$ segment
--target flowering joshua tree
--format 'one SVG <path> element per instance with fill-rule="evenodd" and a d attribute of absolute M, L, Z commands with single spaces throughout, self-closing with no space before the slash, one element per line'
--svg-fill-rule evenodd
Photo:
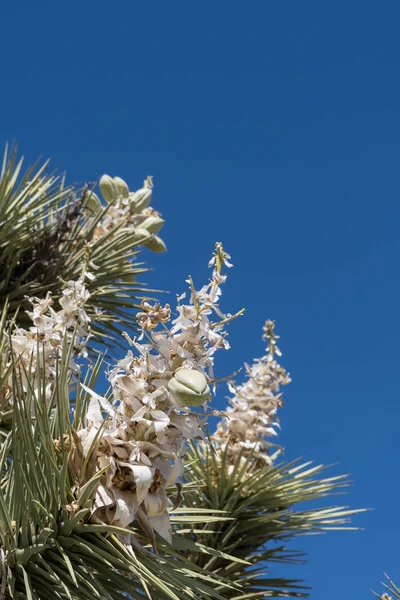
<path fill-rule="evenodd" d="M 266 321 L 264 337 L 268 344 L 266 355 L 247 366 L 243 383 L 228 382 L 231 399 L 225 411 L 216 412 L 213 399 L 219 379 L 214 372 L 214 353 L 229 349 L 227 334 L 230 322 L 241 315 L 221 312 L 220 299 L 230 257 L 218 242 L 210 262 L 211 279 L 199 288 L 189 276 L 186 294 L 178 295 L 176 308 L 149 301 L 145 284 L 137 281 L 147 270 L 136 262 L 138 251 L 162 252 L 167 248 L 158 234 L 165 221 L 152 207 L 152 178 L 147 178 L 142 188 L 132 193 L 123 179 L 104 175 L 100 180 L 101 200 L 89 184 L 78 191 L 65 185 L 64 179 L 46 173 L 46 165 L 30 167 L 24 174 L 14 148 L 4 158 L 0 182 L 0 267 L 3 275 L 0 285 L 0 463 L 2 472 L 0 502 L 0 598 L 39 600 L 69 599 L 262 598 L 308 595 L 301 581 L 273 577 L 272 562 L 300 562 L 301 554 L 287 547 L 292 536 L 345 526 L 351 512 L 343 507 L 303 509 L 298 505 L 333 493 L 347 484 L 346 477 L 321 477 L 324 467 L 279 462 L 280 449 L 275 443 L 282 397 L 280 389 L 291 381 L 288 373 L 278 364 L 279 352 L 273 321 Z M 125 357 L 105 364 L 104 349 L 124 347 Z M 209 415 L 219 418 L 216 430 L 210 435 L 206 426 Z"/>

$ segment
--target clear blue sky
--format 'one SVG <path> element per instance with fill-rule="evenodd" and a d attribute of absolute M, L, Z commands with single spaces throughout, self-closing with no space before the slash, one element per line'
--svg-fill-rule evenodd
<path fill-rule="evenodd" d="M 356 520 L 366 531 L 298 540 L 298 546 L 310 552 L 309 567 L 291 567 L 290 576 L 304 575 L 314 587 L 313 599 L 334 600 L 370 597 L 369 589 L 378 587 L 384 569 L 400 581 L 398 496 L 400 491 L 398 434 L 400 415 L 399 364 L 400 160 L 399 3 L 298 1 L 150 2 L 47 2 L 1 2 L 1 50 L 0 141 L 16 139 L 29 161 L 40 155 L 52 157 L 54 167 L 67 171 L 70 182 L 93 180 L 104 172 L 124 177 L 134 189 L 148 173 L 155 177 L 154 204 L 168 219 L 163 234 L 170 250 L 165 256 L 148 256 L 155 273 L 151 275 L 152 284 L 178 293 L 190 272 L 199 283 L 208 275 L 206 265 L 215 240 L 223 241 L 235 264 L 225 291 L 224 308 L 234 311 L 246 305 L 246 315 L 231 327 L 232 350 L 218 361 L 221 376 L 262 352 L 260 330 L 266 316 L 276 320 L 285 362 L 293 377 L 281 415 L 287 459 L 301 456 L 324 463 L 339 462 L 332 471 L 352 473 L 355 483 L 346 501 L 355 507 L 367 506 L 375 509 Z"/>

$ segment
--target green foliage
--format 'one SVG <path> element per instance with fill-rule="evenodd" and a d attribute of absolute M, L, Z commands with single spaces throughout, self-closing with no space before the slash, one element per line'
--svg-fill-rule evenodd
<path fill-rule="evenodd" d="M 198 446 L 192 445 L 190 455 L 190 465 L 185 473 L 184 504 L 194 509 L 214 509 L 225 511 L 232 519 L 217 523 L 206 523 L 178 530 L 187 539 L 194 540 L 199 544 L 206 544 L 214 550 L 212 557 L 203 554 L 189 555 L 192 561 L 209 571 L 230 578 L 240 584 L 242 591 L 228 591 L 227 597 L 233 599 L 283 597 L 291 596 L 302 597 L 308 594 L 302 582 L 283 578 L 275 578 L 269 574 L 271 563 L 302 563 L 304 558 L 301 553 L 287 548 L 287 544 L 299 535 L 321 533 L 331 529 L 354 529 L 347 525 L 349 517 L 360 511 L 341 506 L 322 508 L 301 508 L 300 505 L 339 493 L 349 484 L 347 476 L 321 477 L 326 467 L 297 462 L 262 469 L 253 469 L 251 453 L 242 463 L 239 456 L 234 470 L 229 474 L 227 468 L 227 450 L 216 453 L 207 444 Z M 233 563 L 223 556 L 223 551 L 243 561 Z"/>
<path fill-rule="evenodd" d="M 396 586 L 396 584 L 391 580 L 389 576 L 385 574 L 386 582 L 382 584 L 386 591 L 381 594 L 374 593 L 375 596 L 381 600 L 393 600 L 393 598 L 400 599 L 400 588 Z M 389 595 L 393 593 L 393 596 Z"/>

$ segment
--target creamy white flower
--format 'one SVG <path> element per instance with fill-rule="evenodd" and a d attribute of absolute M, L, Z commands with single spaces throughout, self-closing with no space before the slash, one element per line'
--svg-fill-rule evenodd
<path fill-rule="evenodd" d="M 243 384 L 237 386 L 231 383 L 228 384 L 229 390 L 233 396 L 230 400 L 230 405 L 226 410 L 226 415 L 219 424 L 215 433 L 212 438 L 217 448 L 217 454 L 220 455 L 221 451 L 226 451 L 228 472 L 232 472 L 240 456 L 243 462 L 251 455 L 250 467 L 245 471 L 243 476 L 247 477 L 252 471 L 252 467 L 259 468 L 273 465 L 274 455 L 270 455 L 270 450 L 275 444 L 268 439 L 272 436 L 276 436 L 279 423 L 277 412 L 283 403 L 279 387 L 290 383 L 290 377 L 275 359 L 275 354 L 280 353 L 276 343 L 277 337 L 274 332 L 274 325 L 273 321 L 266 321 L 263 338 L 268 340 L 267 354 L 254 362 L 251 366 L 246 365 L 247 379 Z"/>
<path fill-rule="evenodd" d="M 42 380 L 39 381 L 37 374 L 40 367 L 40 374 L 45 376 L 46 382 L 45 391 L 47 400 L 50 400 L 54 390 L 57 372 L 57 367 L 60 357 L 63 344 L 73 345 L 70 362 L 68 366 L 71 375 L 76 374 L 80 368 L 75 359 L 79 356 L 87 356 L 86 346 L 90 335 L 90 320 L 84 308 L 85 304 L 89 298 L 89 293 L 81 279 L 77 281 L 69 281 L 66 285 L 59 300 L 60 310 L 53 309 L 54 302 L 49 292 L 44 299 L 30 298 L 32 310 L 28 312 L 33 324 L 29 329 L 18 327 L 13 330 L 10 340 L 11 344 L 7 349 L 8 356 L 6 360 L 10 364 L 11 357 L 10 352 L 14 353 L 14 360 L 17 365 L 23 366 L 20 372 L 23 386 L 27 391 L 28 385 L 25 374 L 29 374 L 30 381 L 35 391 L 39 393 L 38 385 L 43 386 Z M 13 400 L 11 374 L 9 380 L 6 384 L 8 403 L 12 406 Z"/>
<path fill-rule="evenodd" d="M 91 396 L 86 429 L 79 432 L 86 454 L 90 451 L 87 441 L 93 429 L 99 430 L 99 413 L 108 421 L 95 449 L 99 469 L 108 463 L 113 472 L 103 475 L 101 493 L 97 494 L 92 518 L 97 521 L 129 524 L 142 515 L 159 534 L 171 542 L 171 535 L 166 488 L 175 484 L 182 475 L 186 441 L 203 437 L 202 427 L 207 419 L 207 402 L 210 398 L 209 387 L 213 377 L 214 354 L 217 349 L 228 347 L 224 328 L 227 317 L 221 313 L 216 301 L 220 296 L 221 268 L 226 256 L 221 245 L 217 243 L 212 280 L 198 292 L 189 278 L 191 296 L 188 304 L 180 304 L 184 296 L 179 297 L 176 318 L 171 321 L 170 307 L 152 306 L 145 301 L 137 318 L 143 332 L 138 340 L 125 335 L 133 350 L 110 371 L 109 378 L 113 395 L 107 400 L 85 388 Z M 200 404 L 204 406 L 196 411 L 191 407 Z M 122 490 L 125 495 L 116 494 L 115 490 Z M 218 316 L 216 322 L 211 321 L 214 314 Z M 121 507 L 124 502 L 123 515 L 121 519 Z"/>

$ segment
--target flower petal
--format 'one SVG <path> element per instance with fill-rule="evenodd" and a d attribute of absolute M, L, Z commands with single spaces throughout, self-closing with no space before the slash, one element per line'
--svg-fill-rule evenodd
<path fill-rule="evenodd" d="M 169 543 L 172 544 L 172 530 L 169 515 L 166 510 L 161 516 L 155 517 L 150 517 L 149 520 L 155 531 Z"/>
<path fill-rule="evenodd" d="M 109 401 L 105 398 L 97 394 L 92 390 L 83 384 L 81 382 L 81 386 L 91 397 L 96 399 L 104 411 L 114 417 L 115 413 L 114 409 Z"/>
<path fill-rule="evenodd" d="M 145 498 L 152 483 L 155 469 L 147 466 L 141 465 L 131 465 L 130 463 L 126 463 L 120 462 L 119 465 L 127 467 L 132 470 L 133 475 L 136 486 L 136 492 L 138 504 L 139 506 Z"/>
<path fill-rule="evenodd" d="M 117 524 L 122 527 L 126 527 L 134 521 L 136 514 L 138 506 L 136 498 L 134 492 L 125 492 L 120 490 L 114 487 L 112 491 L 116 502 L 116 508 L 114 517 L 113 522 Z"/>

